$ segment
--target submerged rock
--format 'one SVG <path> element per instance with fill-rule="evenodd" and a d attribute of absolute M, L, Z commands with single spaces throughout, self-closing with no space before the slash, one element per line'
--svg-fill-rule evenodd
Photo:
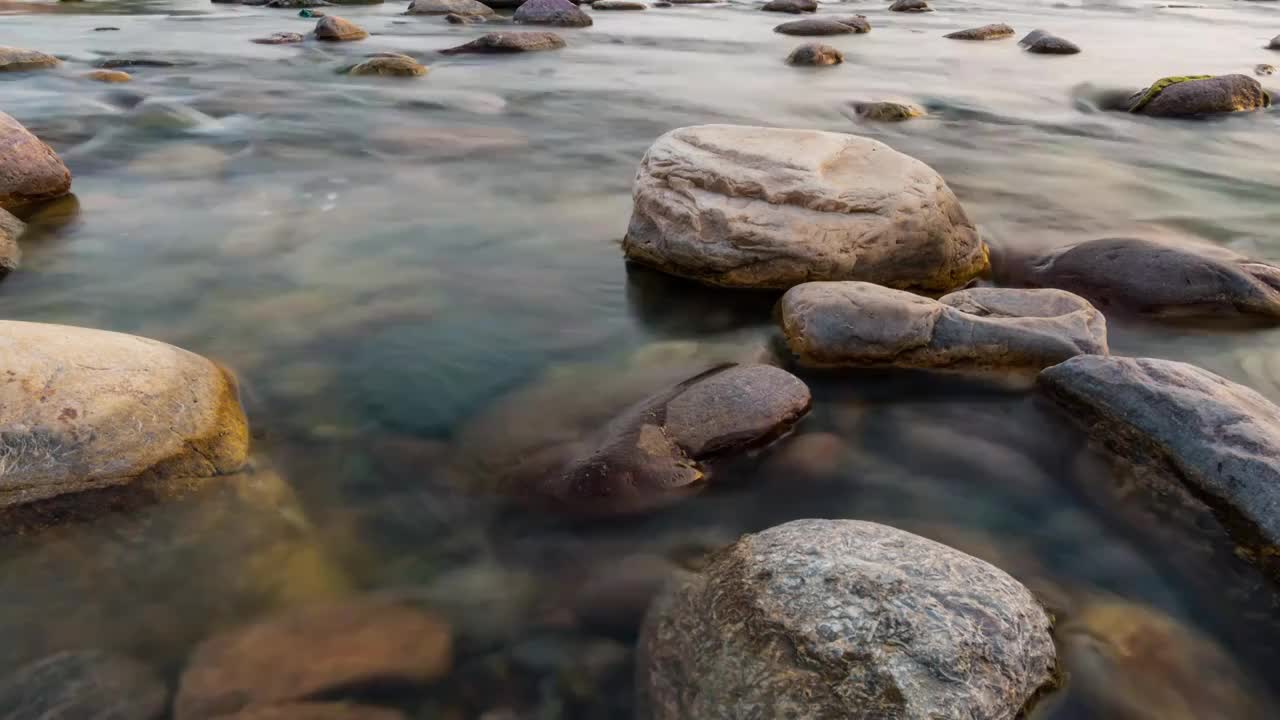
<path fill-rule="evenodd" d="M 1027 51 L 1034 54 L 1068 55 L 1081 53 L 1080 47 L 1066 39 L 1056 36 L 1043 33 L 1030 42 L 1022 43 Z"/>
<path fill-rule="evenodd" d="M 490 16 L 495 14 L 493 9 L 477 0 L 414 0 L 410 5 L 406 13 L 410 15 L 441 15 L 456 14 L 464 16 Z"/>
<path fill-rule="evenodd" d="M 1014 29 L 1006 24 L 991 24 L 955 32 L 943 36 L 952 39 L 982 41 L 1008 38 L 1014 35 Z"/>
<path fill-rule="evenodd" d="M 429 69 L 410 57 L 401 55 L 375 57 L 351 67 L 347 72 L 354 76 L 383 76 L 404 77 L 425 76 Z"/>
<path fill-rule="evenodd" d="M 21 259 L 21 253 L 18 241 L 25 228 L 25 224 L 6 210 L 0 209 L 0 280 L 18 267 Z"/>
<path fill-rule="evenodd" d="M 816 0 L 771 0 L 762 7 L 762 10 L 770 12 L 780 12 L 796 14 L 810 12 L 816 12 L 818 8 Z"/>
<path fill-rule="evenodd" d="M 1004 284 L 1059 288 L 1083 296 L 1105 312 L 1115 309 L 1170 319 L 1211 319 L 1234 316 L 1275 322 L 1280 320 L 1280 267 L 1247 258 L 1225 248 L 1204 243 L 1140 238 L 1107 238 L 1080 243 L 1030 257 L 1019 257 L 1012 253 L 996 253 L 995 278 Z"/>
<path fill-rule="evenodd" d="M 317 39 L 328 41 L 354 41 L 366 39 L 369 35 L 364 29 L 340 17 L 334 16 L 325 16 L 320 19 L 315 28 L 314 32 Z"/>
<path fill-rule="evenodd" d="M 844 60 L 843 54 L 837 49 L 828 45 L 817 43 L 809 43 L 800 46 L 793 50 L 787 58 L 787 62 L 792 65 L 807 66 L 825 66 L 841 64 Z"/>
<path fill-rule="evenodd" d="M 887 122 L 899 122 L 926 115 L 924 110 L 917 106 L 904 103 L 885 101 L 878 102 L 858 102 L 853 104 L 854 113 L 860 118 L 874 121 Z"/>
<path fill-rule="evenodd" d="M 0 370 L 6 381 L 0 384 L 0 463 L 4 468 L 4 487 L 0 489 L 0 509 L 96 490 L 137 484 L 141 493 L 152 483 L 184 478 L 201 478 L 233 472 L 245 464 L 249 432 L 230 374 L 207 359 L 163 343 L 134 336 L 75 327 L 0 320 Z"/>
<path fill-rule="evenodd" d="M 70 171 L 53 150 L 31 133 L 20 122 L 0 111 L 0 209 L 11 209 L 28 203 L 57 198 L 69 193 L 72 179 Z"/>
<path fill-rule="evenodd" d="M 218 720 L 406 720 L 406 716 L 398 710 L 372 706 L 341 703 L 307 702 L 259 707 L 230 715 L 219 716 Z"/>
<path fill-rule="evenodd" d="M 26 71 L 31 70 L 51 68 L 58 66 L 61 62 L 58 58 L 39 51 L 10 47 L 0 46 L 0 72 Z"/>
<path fill-rule="evenodd" d="M 630 11 L 645 10 L 649 8 L 645 3 L 634 0 L 599 0 L 591 5 L 594 10 L 607 11 Z"/>
<path fill-rule="evenodd" d="M 780 303 L 781 326 L 789 346 L 804 364 L 820 366 L 885 366 L 931 368 L 1044 368 L 1080 354 L 1107 354 L 1105 318 L 1084 299 L 1065 291 L 976 288 L 952 293 L 936 300 L 864 282 L 813 282 L 799 285 L 786 292 Z"/>
<path fill-rule="evenodd" d="M 901 12 L 919 13 L 926 12 L 932 12 L 933 10 L 925 0 L 897 0 L 888 8 L 892 11 Z"/>
<path fill-rule="evenodd" d="M 1275 66 L 1267 64 L 1257 64 L 1254 69 L 1256 75 L 1263 76 L 1267 76 L 1275 74 L 1276 70 Z"/>
<path fill-rule="evenodd" d="M 378 688 L 423 686 L 447 674 L 452 662 L 452 642 L 448 625 L 431 612 L 388 600 L 366 599 L 337 604 L 305 607 L 212 637 L 195 649 L 182 676 L 174 708 L 174 720 L 205 720 L 256 708 Z"/>
<path fill-rule="evenodd" d="M 551 50 L 565 47 L 565 42 L 556 34 L 549 32 L 503 32 L 487 34 L 477 39 L 459 46 L 442 50 L 441 54 L 449 55 L 470 53 L 491 54 L 502 54 Z"/>
<path fill-rule="evenodd" d="M 1049 616 L 1025 587 L 993 566 L 948 547 L 890 527 L 852 520 L 799 520 L 747 536 L 714 555 L 703 572 L 670 584 L 648 613 L 638 649 L 638 717 L 659 720 L 760 717 L 853 718 L 976 718 L 1010 720 L 1021 715 L 1041 691 L 1054 683 L 1056 660 Z"/>
<path fill-rule="evenodd" d="M 963 285 L 987 267 L 986 251 L 968 217 L 942 178 L 927 165 L 871 139 L 829 132 L 722 125 L 708 125 L 677 129 L 659 138 L 642 159 L 634 190 L 634 208 L 623 247 L 628 259 L 673 274 L 720 286 L 784 289 L 809 280 L 864 280 L 894 287 L 948 290 Z"/>
<path fill-rule="evenodd" d="M 110 83 L 123 83 L 132 81 L 132 76 L 125 72 L 113 70 L 94 70 L 85 74 L 85 78 L 99 82 Z"/>
<path fill-rule="evenodd" d="M 783 23 L 774 28 L 775 32 L 783 34 L 801 36 L 826 36 L 869 32 L 870 27 L 862 17 L 862 25 L 855 24 L 856 19 L 850 18 L 841 19 L 831 18 L 809 18 L 805 19 Z"/>
<path fill-rule="evenodd" d="M 304 42 L 306 37 L 301 34 L 292 32 L 276 32 L 267 37 L 251 39 L 251 42 L 259 44 L 268 44 L 272 45 L 283 44 L 291 44 Z"/>
<path fill-rule="evenodd" d="M 514 15 L 514 21 L 519 24 L 546 25 L 564 27 L 584 27 L 591 26 L 593 22 L 590 16 L 568 0 L 526 0 L 516 11 Z"/>
<path fill-rule="evenodd" d="M 1132 97 L 1128 108 L 1131 113 L 1160 117 L 1172 117 L 1231 112 L 1251 111 L 1271 106 L 1270 97 L 1256 80 L 1245 75 L 1234 74 L 1219 76 L 1183 76 L 1163 78 Z"/>
<path fill-rule="evenodd" d="M 1154 472 L 1183 487 L 1213 510 L 1234 540 L 1274 578 L 1280 578 L 1280 409 L 1255 391 L 1188 364 L 1165 360 L 1088 356 L 1075 358 L 1041 372 L 1037 383 L 1096 439 L 1117 453 L 1121 459 Z"/>
<path fill-rule="evenodd" d="M 324 0 L 269 0 L 265 6 L 270 8 L 283 9 L 307 9 L 319 7 L 328 7 L 335 4 Z"/>
<path fill-rule="evenodd" d="M 59 653 L 26 666 L 0 680 L 0 720 L 158 720 L 165 712 L 169 696 L 168 688 L 151 669 L 130 658 L 97 651 Z"/>

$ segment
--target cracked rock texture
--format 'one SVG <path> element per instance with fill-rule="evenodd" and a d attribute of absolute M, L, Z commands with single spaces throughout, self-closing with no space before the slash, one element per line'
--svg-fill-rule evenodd
<path fill-rule="evenodd" d="M 1111 358 L 1093 356 L 1075 358 L 1041 372 L 1038 385 L 1062 406 L 1096 438 L 1128 462 L 1160 470 L 1170 483 L 1179 483 L 1212 509 L 1245 555 L 1253 558 L 1271 577 L 1280 578 L 1280 408 L 1252 390 L 1190 364 L 1149 358 Z"/>
<path fill-rule="evenodd" d="M 642 631 L 638 660 L 639 718 L 656 720 L 774 718 L 935 720 L 939 718 L 1015 719 L 1057 677 L 1050 618 L 1026 587 L 989 564 L 941 544 L 887 526 L 852 520 L 798 520 L 745 537 L 715 555 L 701 573 L 675 580 L 652 607 Z"/>
<path fill-rule="evenodd" d="M 228 373 L 207 359 L 155 340 L 99 330 L 15 321 L 0 321 L 0 509 L 102 488 L 178 478 L 206 477 L 234 472 L 244 465 L 248 447 L 248 430 L 235 385 Z"/>
<path fill-rule="evenodd" d="M 788 345 L 804 364 L 819 366 L 889 366 L 927 368 L 1032 368 L 1038 370 L 1082 354 L 1108 354 L 1105 318 L 1083 298 L 1064 291 L 976 288 L 951 293 L 937 300 L 864 282 L 817 282 L 803 284 L 790 289 L 781 300 L 781 323 Z"/>
<path fill-rule="evenodd" d="M 712 285 L 784 289 L 809 280 L 863 280 L 894 287 L 948 290 L 964 284 L 987 267 L 986 251 L 972 223 L 943 179 L 927 165 L 874 140 L 839 133 L 724 125 L 679 128 L 659 138 L 643 157 L 634 186 L 634 210 L 623 246 L 629 260 Z"/>

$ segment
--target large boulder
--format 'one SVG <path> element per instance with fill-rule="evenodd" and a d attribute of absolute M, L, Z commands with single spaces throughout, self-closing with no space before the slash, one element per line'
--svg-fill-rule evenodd
<path fill-rule="evenodd" d="M 0 209 L 0 279 L 2 279 L 19 266 L 21 258 L 21 253 L 18 241 L 25 228 L 25 224 L 6 210 Z"/>
<path fill-rule="evenodd" d="M 0 455 L 4 483 L 0 488 L 0 509 L 117 486 L 146 485 L 167 480 L 206 477 L 234 472 L 245 463 L 248 445 L 247 426 L 234 381 L 226 371 L 205 358 L 154 340 L 98 330 L 13 321 L 0 321 Z"/>
<path fill-rule="evenodd" d="M 477 0 L 413 0 L 405 14 L 438 15 L 458 14 L 464 16 L 490 16 L 495 14 L 493 9 Z"/>
<path fill-rule="evenodd" d="M 60 197 L 69 193 L 71 185 L 71 173 L 62 161 L 50 147 L 41 141 L 16 120 L 0 111 L 0 209 L 10 209 L 27 203 Z"/>
<path fill-rule="evenodd" d="M 1130 98 L 1129 112 L 1158 117 L 1173 117 L 1257 110 L 1270 106 L 1272 100 L 1256 79 L 1240 74 L 1218 76 L 1179 76 L 1163 78 Z"/>
<path fill-rule="evenodd" d="M 1054 684 L 1056 663 L 1050 617 L 1026 588 L 997 568 L 946 546 L 884 525 L 848 520 L 799 520 L 748 536 L 714 555 L 701 573 L 672 582 L 648 612 L 638 651 L 639 718 L 656 720 L 802 717 L 919 720 L 938 718 L 1014 719 L 1022 714 L 1041 691 Z"/>
<path fill-rule="evenodd" d="M 1180 319 L 1233 317 L 1280 322 L 1280 267 L 1254 260 L 1221 247 L 1202 242 L 1172 238 L 1127 237 L 1091 240 L 1041 253 L 1023 253 L 1010 249 L 992 253 L 995 278 L 1003 284 L 1058 288 L 1081 295 L 1105 312 L 1113 309 L 1162 318 Z"/>
<path fill-rule="evenodd" d="M 51 68 L 58 66 L 61 61 L 55 57 L 42 52 L 18 48 L 0 46 L 0 72 L 22 71 Z"/>
<path fill-rule="evenodd" d="M 887 366 L 933 368 L 1028 368 L 1039 370 L 1081 354 L 1107 354 L 1106 321 L 1085 299 L 1064 291 L 979 288 L 952 293 L 936 300 L 864 282 L 812 282 L 793 287 L 781 298 L 781 324 L 789 346 L 804 364 L 823 366 Z"/>
<path fill-rule="evenodd" d="M 586 27 L 593 24 L 592 18 L 569 0 L 528 0 L 521 4 L 514 14 L 513 18 L 515 22 L 520 24 L 545 25 L 563 27 Z"/>
<path fill-rule="evenodd" d="M 22 667 L 12 674 L 0 679 L 0 720 L 160 720 L 167 707 L 169 692 L 162 680 L 149 668 L 130 658 L 97 651 L 59 653 Z"/>
<path fill-rule="evenodd" d="M 1006 24 L 992 24 L 950 33 L 943 37 L 951 39 L 982 41 L 1002 39 L 1012 37 L 1015 32 L 1013 28 Z"/>
<path fill-rule="evenodd" d="M 174 708 L 174 720 L 204 720 L 271 705 L 378 689 L 420 687 L 447 674 L 452 664 L 452 641 L 449 626 L 432 612 L 393 600 L 372 598 L 341 603 L 306 607 L 215 636 L 196 648 L 182 676 Z"/>
<path fill-rule="evenodd" d="M 487 34 L 477 39 L 459 46 L 442 50 L 440 54 L 449 55 L 473 53 L 482 54 L 504 54 L 543 51 L 563 48 L 566 44 L 562 38 L 552 32 L 501 32 Z"/>
<path fill-rule="evenodd" d="M 1192 365 L 1159 359 L 1081 356 L 1042 371 L 1037 384 L 1096 439 L 1113 450 L 1123 461 L 1158 474 L 1176 487 L 1180 486 L 1211 509 L 1244 552 L 1249 553 L 1272 576 L 1280 579 L 1280 409 L 1256 392 Z"/>
<path fill-rule="evenodd" d="M 829 132 L 722 125 L 677 128 L 658 139 L 642 159 L 634 187 L 634 209 L 623 245 L 627 259 L 712 285 L 784 289 L 809 280 L 863 280 L 893 287 L 948 290 L 965 284 L 987 267 L 986 251 L 966 213 L 941 176 L 921 162 L 870 139 Z"/>

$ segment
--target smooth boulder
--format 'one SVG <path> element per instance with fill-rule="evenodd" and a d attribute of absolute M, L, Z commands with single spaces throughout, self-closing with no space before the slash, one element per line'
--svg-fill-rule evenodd
<path fill-rule="evenodd" d="M 428 68 L 410 57 L 402 55 L 384 55 L 371 58 L 350 68 L 347 72 L 351 75 L 356 76 L 418 77 L 428 74 Z"/>
<path fill-rule="evenodd" d="M 787 59 L 788 64 L 800 66 L 827 66 L 840 64 L 844 62 L 844 55 L 837 49 L 828 45 L 817 43 L 808 43 L 798 47 L 791 52 Z"/>
<path fill-rule="evenodd" d="M 1106 323 L 1102 315 L 1084 299 L 1065 291 L 977 288 L 951 293 L 937 300 L 864 282 L 813 282 L 792 287 L 780 301 L 780 320 L 788 346 L 803 364 L 818 366 L 886 366 L 928 368 L 1028 368 L 1039 370 L 1080 354 L 1107 354 Z"/>
<path fill-rule="evenodd" d="M 0 279 L 2 279 L 19 266 L 21 258 L 21 252 L 18 241 L 25 228 L 25 224 L 6 210 L 0 209 Z"/>
<path fill-rule="evenodd" d="M 174 707 L 174 720 L 205 720 L 261 707 L 380 687 L 421 687 L 447 674 L 452 664 L 452 640 L 449 626 L 432 612 L 395 601 L 374 598 L 306 607 L 214 636 L 195 649 L 182 675 Z"/>
<path fill-rule="evenodd" d="M 1082 51 L 1079 46 L 1072 42 L 1060 37 L 1037 31 L 1041 33 L 1029 42 L 1021 43 L 1028 52 L 1035 54 L 1058 55 L 1066 55 L 1077 54 Z"/>
<path fill-rule="evenodd" d="M 0 720 L 159 720 L 166 710 L 169 692 L 162 680 L 148 667 L 130 658 L 98 651 L 70 651 L 56 654 L 25 666 L 0 680 Z"/>
<path fill-rule="evenodd" d="M 317 23 L 314 32 L 317 39 L 328 41 L 354 41 L 366 39 L 369 35 L 366 31 L 353 23 L 337 16 L 324 16 Z"/>
<path fill-rule="evenodd" d="M 456 14 L 464 16 L 490 16 L 495 14 L 493 9 L 477 0 L 414 0 L 410 5 L 406 13 L 410 15 L 441 15 Z"/>
<path fill-rule="evenodd" d="M 994 276 L 1000 284 L 1058 288 L 1081 295 L 1105 312 L 1115 309 L 1165 319 L 1208 319 L 1233 318 L 1280 323 L 1280 267 L 1245 257 L 1225 248 L 1201 242 L 1136 237 L 1132 238 L 1107 238 L 1083 242 L 1039 254 L 996 253 L 993 262 Z"/>
<path fill-rule="evenodd" d="M 70 192 L 72 178 L 69 170 L 55 152 L 11 116 L 0 111 L 0 209 L 12 209 L 26 204 L 60 197 Z"/>
<path fill-rule="evenodd" d="M 0 488 L 0 509 L 110 487 L 219 475 L 233 472 L 245 465 L 249 434 L 234 381 L 226 371 L 203 357 L 154 340 L 100 330 L 13 321 L 0 321 L 0 368 L 7 380 L 0 384 L 0 463 L 5 481 Z"/>
<path fill-rule="evenodd" d="M 1130 101 L 1128 112 L 1156 117 L 1181 117 L 1210 114 L 1251 111 L 1269 107 L 1271 103 L 1270 97 L 1255 78 L 1239 74 L 1217 76 L 1180 76 L 1163 78 L 1133 96 Z"/>
<path fill-rule="evenodd" d="M 809 280 L 864 280 L 894 287 L 949 290 L 963 285 L 987 267 L 986 249 L 960 204 L 943 179 L 927 165 L 871 139 L 830 132 L 723 125 L 677 128 L 658 139 L 642 159 L 633 191 L 634 209 L 623 245 L 627 259 L 673 274 L 720 286 L 784 289 Z"/>
<path fill-rule="evenodd" d="M 816 0 L 771 0 L 762 7 L 762 11 L 790 13 L 795 14 L 816 12 L 818 8 Z"/>
<path fill-rule="evenodd" d="M 828 36 L 869 32 L 870 27 L 863 18 L 863 24 L 859 25 L 849 20 L 843 20 L 832 18 L 808 18 L 806 19 L 786 22 L 775 27 L 774 31 L 778 33 L 797 36 Z"/>
<path fill-rule="evenodd" d="M 1014 35 L 1014 29 L 1008 25 L 1002 24 L 991 24 L 975 28 L 968 29 L 947 34 L 943 37 L 951 39 L 978 41 L 984 41 L 1008 38 Z"/>
<path fill-rule="evenodd" d="M 85 74 L 86 79 L 112 84 L 130 82 L 133 77 L 128 73 L 116 70 L 94 70 Z"/>
<path fill-rule="evenodd" d="M 459 46 L 442 50 L 441 54 L 449 55 L 473 53 L 478 54 L 506 54 L 552 50 L 566 47 L 564 40 L 552 32 L 501 32 L 487 34 L 477 39 Z"/>
<path fill-rule="evenodd" d="M 594 23 L 590 16 L 569 0 L 526 0 L 515 12 L 513 18 L 517 24 L 544 25 L 562 27 L 585 27 L 590 26 Z"/>
<path fill-rule="evenodd" d="M 669 584 L 650 610 L 642 631 L 637 661 L 638 717 L 656 720 L 759 718 L 893 718 L 904 720 L 943 718 L 1015 719 L 1055 680 L 1056 659 L 1049 616 L 1027 589 L 996 567 L 949 547 L 891 527 L 854 520 L 798 520 L 751 535 L 712 555 L 704 571 Z"/>
<path fill-rule="evenodd" d="M 1170 483 L 1181 486 L 1211 509 L 1244 552 L 1251 554 L 1270 575 L 1280 579 L 1280 409 L 1255 391 L 1192 365 L 1160 359 L 1081 356 L 1044 370 L 1038 378 L 1038 386 L 1123 461 L 1164 473 Z"/>
<path fill-rule="evenodd" d="M 0 46 L 0 72 L 13 72 L 52 68 L 60 65 L 61 61 L 52 55 L 37 51 L 19 48 Z"/>
<path fill-rule="evenodd" d="M 895 12 L 920 13 L 933 11 L 925 0 L 896 0 L 889 9 Z"/>

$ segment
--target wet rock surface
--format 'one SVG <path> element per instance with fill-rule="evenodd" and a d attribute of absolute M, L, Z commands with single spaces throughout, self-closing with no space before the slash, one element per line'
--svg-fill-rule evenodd
<path fill-rule="evenodd" d="M 897 0 L 888 8 L 892 11 L 897 12 L 915 13 L 932 12 L 933 10 L 925 0 Z"/>
<path fill-rule="evenodd" d="M 54 151 L 11 116 L 0 111 L 0 209 L 12 209 L 29 203 L 57 198 L 70 192 L 72 178 L 70 171 Z"/>
<path fill-rule="evenodd" d="M 831 46 L 817 43 L 810 43 L 798 47 L 789 54 L 787 61 L 790 65 L 805 66 L 827 66 L 840 64 L 844 62 L 844 56 L 839 50 Z"/>
<path fill-rule="evenodd" d="M 353 23 L 337 16 L 324 16 L 319 21 L 314 29 L 315 36 L 318 40 L 333 41 L 354 41 L 366 39 L 369 35 L 364 29 Z"/>
<path fill-rule="evenodd" d="M 1208 506 L 1242 549 L 1273 577 L 1280 577 L 1280 437 L 1280 409 L 1253 390 L 1191 365 L 1159 359 L 1087 356 L 1075 358 L 1041 372 L 1037 384 L 1092 435 L 1126 462 L 1158 472 L 1170 483 L 1183 485 L 1194 497 Z"/>
<path fill-rule="evenodd" d="M 347 73 L 354 76 L 420 77 L 428 74 L 428 68 L 419 63 L 411 57 L 400 55 L 390 55 L 371 58 L 350 68 Z"/>
<path fill-rule="evenodd" d="M 557 27 L 586 27 L 593 24 L 591 17 L 568 0 L 526 0 L 516 11 L 513 17 L 516 24 L 559 26 Z"/>
<path fill-rule="evenodd" d="M 1209 114 L 1252 111 L 1270 106 L 1270 97 L 1256 80 L 1245 75 L 1234 74 L 1214 77 L 1198 76 L 1164 78 L 1136 94 L 1130 101 L 1128 112 L 1156 117 L 1182 117 Z"/>
<path fill-rule="evenodd" d="M 852 104 L 852 108 L 857 118 L 880 122 L 899 122 L 923 116 L 927 113 L 921 108 L 911 104 L 888 101 L 880 101 L 876 102 L 857 102 Z"/>
<path fill-rule="evenodd" d="M 1003 39 L 1013 37 L 1015 30 L 1006 24 L 991 24 L 955 32 L 945 35 L 946 38 L 962 40 L 981 41 Z"/>
<path fill-rule="evenodd" d="M 995 567 L 948 547 L 890 527 L 860 521 L 798 520 L 748 536 L 714 555 L 702 573 L 669 585 L 646 618 L 638 654 L 639 716 L 645 718 L 831 717 L 898 718 L 974 717 L 1013 720 L 1055 679 L 1056 659 L 1049 616 L 1025 587 Z"/>
<path fill-rule="evenodd" d="M 936 300 L 863 282 L 819 282 L 799 285 L 786 292 L 780 303 L 781 324 L 789 346 L 803 363 L 814 365 L 890 366 L 936 368 L 1043 368 L 1081 354 L 1107 354 L 1106 321 L 1084 298 L 1062 291 L 979 288 L 950 293 Z"/>
<path fill-rule="evenodd" d="M 503 32 L 487 34 L 475 40 L 456 47 L 440 50 L 442 54 L 448 55 L 474 53 L 479 54 L 504 54 L 553 50 L 565 47 L 564 40 L 552 32 Z"/>
<path fill-rule="evenodd" d="M 712 285 L 780 289 L 811 280 L 863 280 L 895 287 L 950 289 L 962 285 L 987 266 L 985 249 L 968 217 L 942 178 L 929 167 L 878 142 L 856 136 L 816 131 L 712 125 L 677 129 L 658 139 L 643 158 L 633 191 L 634 209 L 623 247 L 629 260 Z"/>
<path fill-rule="evenodd" d="M 38 51 L 19 48 L 0 46 L 0 72 L 16 72 L 52 68 L 60 65 L 61 61 L 54 56 Z"/>
<path fill-rule="evenodd" d="M 151 669 L 131 658 L 98 651 L 62 652 L 28 665 L 0 680 L 0 720 L 159 720 L 167 708 L 169 693 L 165 685 Z"/>

